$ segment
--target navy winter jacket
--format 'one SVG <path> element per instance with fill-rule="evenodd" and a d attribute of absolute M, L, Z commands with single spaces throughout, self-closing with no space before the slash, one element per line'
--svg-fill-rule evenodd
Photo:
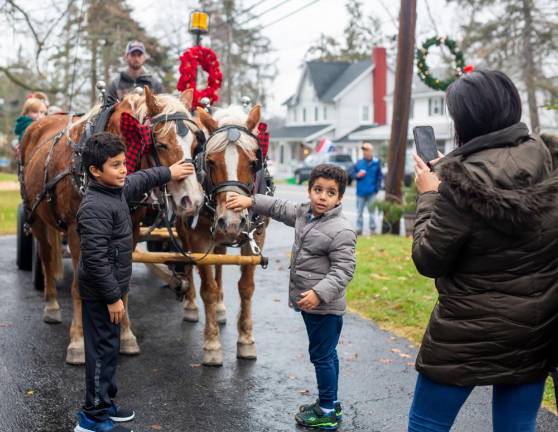
<path fill-rule="evenodd" d="M 376 194 L 379 190 L 381 186 L 381 182 L 383 177 L 381 169 L 381 163 L 379 159 L 374 158 L 370 161 L 361 158 L 355 165 L 353 170 L 352 177 L 357 180 L 357 196 L 368 196 Z M 358 172 L 365 169 L 366 173 L 365 177 L 359 178 L 357 176 Z"/>
<path fill-rule="evenodd" d="M 102 185 L 94 180 L 90 182 L 77 214 L 78 232 L 80 236 L 80 258 L 78 268 L 78 276 L 80 296 L 83 301 L 98 301 L 111 304 L 117 301 L 127 292 L 132 270 L 132 261 L 133 243 L 132 222 L 129 207 L 130 202 L 141 199 L 142 195 L 155 187 L 166 184 L 171 178 L 169 167 L 158 167 L 139 171 L 129 175 L 123 188 L 115 188 Z"/>

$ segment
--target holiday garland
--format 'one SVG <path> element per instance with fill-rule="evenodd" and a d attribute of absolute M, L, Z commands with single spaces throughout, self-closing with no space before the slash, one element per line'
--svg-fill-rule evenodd
<path fill-rule="evenodd" d="M 199 100 L 207 96 L 210 99 L 212 104 L 216 103 L 219 99 L 218 92 L 221 86 L 222 80 L 222 74 L 216 54 L 212 49 L 201 46 L 195 46 L 183 52 L 180 58 L 180 68 L 179 66 L 180 77 L 176 87 L 179 91 L 183 91 L 187 89 L 194 89 L 193 104 L 194 108 L 200 105 Z M 206 88 L 199 90 L 196 87 L 196 83 L 198 67 L 199 65 L 208 75 Z"/>
<path fill-rule="evenodd" d="M 423 82 L 428 86 L 436 90 L 440 90 L 445 91 L 449 85 L 463 74 L 469 72 L 466 68 L 463 52 L 459 50 L 456 41 L 453 40 L 444 36 L 440 37 L 436 36 L 426 40 L 422 45 L 422 47 L 417 49 L 416 53 L 417 61 L 418 75 Z M 426 60 L 429 50 L 432 46 L 440 46 L 443 45 L 446 47 L 454 57 L 455 63 L 452 75 L 448 78 L 443 80 L 432 76 Z"/>

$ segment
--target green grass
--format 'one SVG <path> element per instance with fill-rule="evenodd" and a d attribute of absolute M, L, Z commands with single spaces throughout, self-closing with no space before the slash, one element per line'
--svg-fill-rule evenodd
<path fill-rule="evenodd" d="M 411 239 L 397 236 L 381 235 L 383 236 L 359 237 L 357 247 L 357 267 L 354 278 L 347 291 L 347 299 L 351 309 L 361 315 L 374 321 L 382 328 L 409 339 L 416 344 L 420 344 L 432 310 L 436 302 L 437 296 L 433 281 L 418 274 L 411 258 Z M 554 390 L 549 378 L 545 391 L 544 406 L 556 412 Z"/>
<path fill-rule="evenodd" d="M 0 182 L 16 182 L 17 180 L 17 175 L 14 173 L 10 173 L 0 172 Z"/>
<path fill-rule="evenodd" d="M 16 234 L 16 219 L 17 207 L 21 200 L 19 191 L 0 191 L 0 235 L 11 234 Z"/>

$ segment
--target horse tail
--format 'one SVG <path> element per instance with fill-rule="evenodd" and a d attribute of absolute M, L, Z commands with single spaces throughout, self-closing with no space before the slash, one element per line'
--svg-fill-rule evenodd
<path fill-rule="evenodd" d="M 52 269 L 52 273 L 55 280 L 59 280 L 63 278 L 64 274 L 63 263 L 63 252 L 62 245 L 61 236 L 59 231 L 49 226 L 45 225 L 48 244 L 50 247 L 51 257 L 53 266 Z"/>

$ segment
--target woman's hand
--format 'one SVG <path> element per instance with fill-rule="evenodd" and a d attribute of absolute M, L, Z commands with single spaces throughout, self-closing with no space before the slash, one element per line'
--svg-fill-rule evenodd
<path fill-rule="evenodd" d="M 252 206 L 252 197 L 242 195 L 238 194 L 231 194 L 227 198 L 226 204 L 226 208 L 234 211 L 239 212 Z"/>
<path fill-rule="evenodd" d="M 415 180 L 417 191 L 418 193 L 433 192 L 437 192 L 441 183 L 439 179 L 436 174 L 432 172 L 427 164 L 417 155 L 413 155 L 415 162 Z"/>

